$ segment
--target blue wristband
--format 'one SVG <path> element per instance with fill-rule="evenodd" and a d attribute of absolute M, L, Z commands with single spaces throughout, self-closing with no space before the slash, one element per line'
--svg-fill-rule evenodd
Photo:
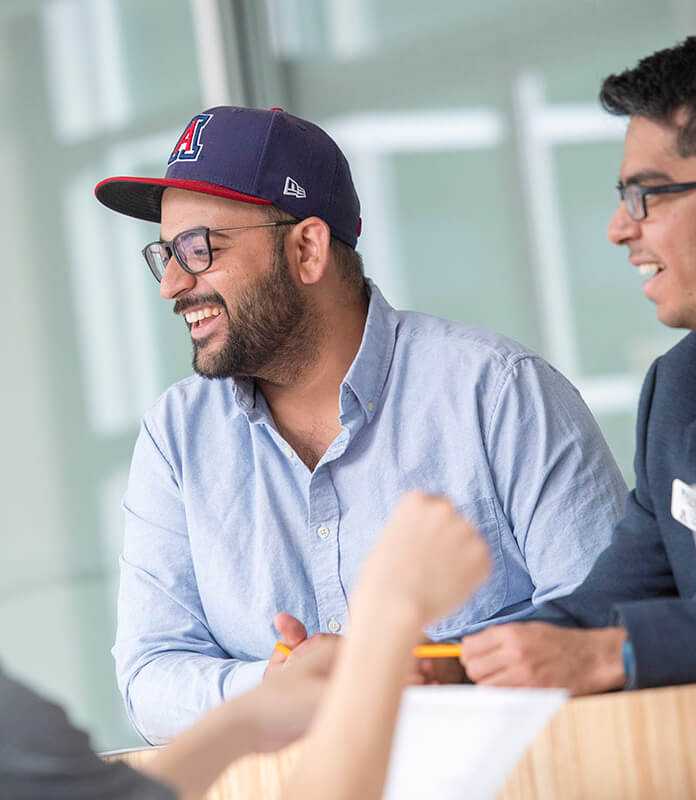
<path fill-rule="evenodd" d="M 625 689 L 631 689 L 635 688 L 636 670 L 636 660 L 634 648 L 630 640 L 627 637 L 622 644 L 622 657 L 625 676 L 626 676 Z"/>

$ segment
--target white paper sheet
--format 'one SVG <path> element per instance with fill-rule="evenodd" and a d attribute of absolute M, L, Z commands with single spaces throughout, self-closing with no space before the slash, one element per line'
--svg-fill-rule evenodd
<path fill-rule="evenodd" d="M 425 800 L 430 797 L 439 800 L 491 800 L 501 790 L 506 778 L 528 746 L 568 697 L 564 690 L 509 689 L 469 686 L 433 686 L 429 687 L 410 687 L 404 694 L 391 759 L 385 794 L 387 800 Z"/>

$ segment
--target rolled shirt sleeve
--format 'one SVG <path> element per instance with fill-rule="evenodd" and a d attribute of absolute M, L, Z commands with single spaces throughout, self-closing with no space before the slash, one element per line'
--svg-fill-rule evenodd
<path fill-rule="evenodd" d="M 609 544 L 614 523 L 619 519 L 627 491 L 625 483 L 597 424 L 576 388 L 546 362 L 536 356 L 524 356 L 512 362 L 503 375 L 487 435 L 488 448 L 495 484 L 502 507 L 534 584 L 532 599 L 534 606 L 568 595 L 583 582 L 600 552 Z"/>
<path fill-rule="evenodd" d="M 614 528 L 610 544 L 599 556 L 584 582 L 569 596 L 556 599 L 541 611 L 554 611 L 582 627 L 602 627 L 612 624 L 631 624 L 633 631 L 631 637 L 637 657 L 639 650 L 644 675 L 649 642 L 660 636 L 659 631 L 638 632 L 637 627 L 644 613 L 646 622 L 653 618 L 662 620 L 662 613 L 669 608 L 680 608 L 678 599 L 675 607 L 672 600 L 679 594 L 671 564 L 666 551 L 659 522 L 657 518 L 646 467 L 647 434 L 655 388 L 656 362 L 649 371 L 644 382 L 639 403 L 634 466 L 637 486 L 628 494 L 623 515 Z M 680 627 L 687 624 L 688 614 L 675 623 Z M 680 641 L 680 635 L 673 640 Z"/>
<path fill-rule="evenodd" d="M 623 517 L 615 527 L 610 545 L 600 555 L 586 579 L 571 595 L 555 600 L 543 609 L 557 612 L 572 619 L 574 624 L 584 627 L 603 627 L 618 622 L 617 608 L 626 606 L 634 609 L 629 613 L 632 619 L 638 619 L 638 614 L 633 607 L 634 603 L 662 598 L 673 598 L 678 593 L 673 574 L 649 500 L 642 488 L 642 482 L 639 477 L 638 486 L 628 496 Z"/>

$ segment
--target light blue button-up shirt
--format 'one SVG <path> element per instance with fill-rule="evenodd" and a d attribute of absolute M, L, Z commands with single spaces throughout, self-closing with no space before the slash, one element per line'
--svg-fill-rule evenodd
<path fill-rule="evenodd" d="M 115 656 L 120 687 L 132 722 L 151 743 L 163 742 L 218 703 L 259 682 L 277 637 L 271 618 L 285 610 L 304 622 L 309 632 L 344 632 L 349 622 L 349 598 L 362 563 L 401 494 L 409 488 L 444 494 L 480 529 L 490 548 L 493 568 L 490 579 L 465 606 L 427 630 L 433 640 L 456 638 L 488 622 L 527 617 L 542 602 L 571 592 L 587 574 L 621 514 L 627 488 L 595 422 L 576 389 L 543 360 L 512 341 L 483 330 L 421 314 L 393 310 L 373 284 L 362 345 L 340 388 L 340 432 L 312 472 L 276 430 L 263 395 L 250 380 L 188 378 L 171 387 L 145 416 L 135 449 L 124 507 L 126 518 Z"/>

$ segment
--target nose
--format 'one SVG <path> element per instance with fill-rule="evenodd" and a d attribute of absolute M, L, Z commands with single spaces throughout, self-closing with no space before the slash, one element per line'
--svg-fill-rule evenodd
<path fill-rule="evenodd" d="M 610 242 L 616 245 L 622 245 L 640 236 L 640 222 L 632 219 L 626 210 L 625 205 L 622 201 L 612 216 L 610 220 L 607 232 L 608 238 Z"/>
<path fill-rule="evenodd" d="M 160 283 L 160 295 L 163 299 L 170 300 L 192 289 L 195 285 L 196 281 L 196 277 L 185 271 L 174 256 L 169 261 L 165 269 L 164 274 Z"/>

